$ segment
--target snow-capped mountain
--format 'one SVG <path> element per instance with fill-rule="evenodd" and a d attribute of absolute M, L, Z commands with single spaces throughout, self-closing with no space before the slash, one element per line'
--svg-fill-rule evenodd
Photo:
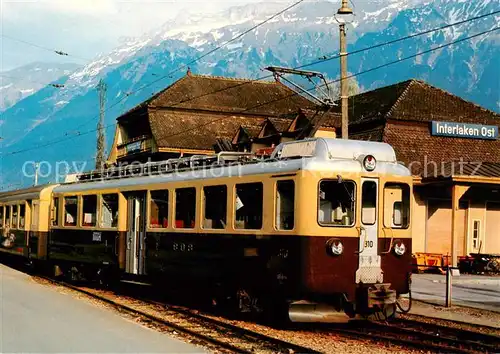
<path fill-rule="evenodd" d="M 259 77 L 267 74 L 261 70 L 269 65 L 296 66 L 316 61 L 321 57 L 338 54 L 338 26 L 334 16 L 339 4 L 326 1 L 314 1 L 305 3 L 281 15 L 203 59 L 193 62 L 197 58 L 248 29 L 287 6 L 283 3 L 252 4 L 233 8 L 210 17 L 184 14 L 153 32 L 128 42 L 57 81 L 66 86 L 61 89 L 46 87 L 19 102 L 2 114 L 0 124 L 2 168 L 0 184 L 9 181 L 22 179 L 22 161 L 29 159 L 53 162 L 63 160 L 87 162 L 90 169 L 95 149 L 95 129 L 98 113 L 97 83 L 101 78 L 108 84 L 106 121 L 109 146 L 112 142 L 115 118 L 185 74 L 188 63 L 194 73 L 246 77 Z M 418 78 L 491 109 L 500 110 L 499 63 L 500 58 L 499 31 L 357 77 L 358 82 L 363 89 L 371 89 L 411 78 Z M 462 0 L 370 0 L 362 2 L 356 1 L 356 17 L 349 29 L 349 51 L 360 49 L 499 9 L 495 0 L 466 1 Z M 496 27 L 500 20 L 500 16 L 491 16 L 486 18 L 373 50 L 363 52 L 349 57 L 349 72 L 357 73 L 475 33 Z M 307 68 L 323 72 L 330 78 L 337 78 L 339 70 L 338 60 L 331 60 Z M 35 150 L 29 149 L 35 146 L 44 146 Z M 32 181 L 28 178 L 23 178 L 26 184 Z"/>
<path fill-rule="evenodd" d="M 0 72 L 0 111 L 5 110 L 26 97 L 36 92 L 50 83 L 56 80 L 62 76 L 67 75 L 79 67 L 80 65 L 68 63 L 64 64 L 58 63 L 33 63 L 28 65 L 16 68 L 8 71 Z"/>

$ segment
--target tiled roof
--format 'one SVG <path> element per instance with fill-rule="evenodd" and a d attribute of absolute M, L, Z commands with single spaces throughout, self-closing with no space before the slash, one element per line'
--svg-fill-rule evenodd
<path fill-rule="evenodd" d="M 144 103 L 154 107 L 169 107 L 227 112 L 237 112 L 277 116 L 286 113 L 294 112 L 300 107 L 314 107 L 313 103 L 299 95 L 283 84 L 275 81 L 259 81 L 189 74 L 176 82 Z"/>
<path fill-rule="evenodd" d="M 293 119 L 287 118 L 270 118 L 267 120 L 269 120 L 277 131 L 281 133 L 287 131 Z"/>
<path fill-rule="evenodd" d="M 249 127 L 262 124 L 265 119 L 252 117 L 240 116 L 236 115 L 232 116 L 192 112 L 165 110 L 151 110 L 149 114 L 149 119 L 153 135 L 159 148 L 178 148 L 208 150 L 212 150 L 218 139 L 227 139 L 231 140 L 241 126 Z"/>
<path fill-rule="evenodd" d="M 316 119 L 321 119 L 321 127 L 332 128 L 339 128 L 341 125 L 341 112 L 332 111 L 327 113 L 326 112 L 318 111 L 310 109 L 302 109 L 300 110 L 304 115 L 304 116 L 310 120 L 316 117 Z"/>
<path fill-rule="evenodd" d="M 409 80 L 350 97 L 349 102 L 349 111 L 350 123 L 357 123 L 380 119 L 392 119 L 414 121 L 447 121 L 482 124 L 492 124 L 499 125 L 500 115 L 445 91 L 418 80 Z"/>
<path fill-rule="evenodd" d="M 387 123 L 386 126 L 383 141 L 393 146 L 399 161 L 404 162 L 412 171 L 413 175 L 441 175 L 446 173 L 445 164 L 452 160 L 458 160 L 472 162 L 489 161 L 492 163 L 500 163 L 500 140 L 482 140 L 459 138 L 455 138 L 432 136 L 430 131 L 430 127 L 428 123 L 411 124 L 403 124 Z M 438 172 L 434 172 L 437 167 Z"/>

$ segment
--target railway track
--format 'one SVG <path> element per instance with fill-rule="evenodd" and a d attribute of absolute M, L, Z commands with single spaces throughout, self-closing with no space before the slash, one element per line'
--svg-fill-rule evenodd
<path fill-rule="evenodd" d="M 48 277 L 38 276 L 43 279 L 54 284 L 65 287 L 111 306 L 119 311 L 134 315 L 144 322 L 167 331 L 180 333 L 189 338 L 194 343 L 205 346 L 220 352 L 245 353 L 321 353 L 312 349 L 271 337 L 201 315 L 179 307 L 169 306 L 153 301 L 141 299 L 134 299 L 127 302 L 134 304 L 124 304 L 101 294 L 97 290 L 78 287 L 67 283 L 58 281 Z M 149 306 L 149 310 L 155 309 L 161 316 L 148 313 L 144 308 Z"/>
<path fill-rule="evenodd" d="M 365 321 L 356 321 L 351 324 L 350 328 L 331 328 L 333 331 L 357 338 L 363 337 L 368 339 L 384 341 L 405 346 L 406 347 L 427 350 L 434 352 L 445 353 L 500 353 L 500 337 L 464 330 L 414 321 L 408 320 L 395 320 L 388 323 Z"/>
<path fill-rule="evenodd" d="M 312 349 L 284 341 L 209 317 L 197 311 L 181 306 L 167 305 L 161 302 L 145 298 L 125 295 L 127 304 L 120 303 L 118 295 L 102 295 L 100 290 L 80 287 L 45 277 L 39 277 L 55 284 L 66 287 L 116 308 L 117 310 L 131 314 L 139 318 L 144 322 L 167 331 L 181 333 L 193 342 L 221 352 L 248 353 L 262 352 L 277 353 L 320 353 Z M 353 321 L 347 325 L 337 326 L 325 325 L 314 328 L 309 325 L 291 327 L 290 336 L 296 330 L 305 330 L 320 334 L 328 334 L 335 333 L 358 340 L 363 339 L 434 352 L 445 353 L 500 353 L 500 337 L 471 331 L 405 319 L 397 319 L 388 323 L 365 321 Z"/>

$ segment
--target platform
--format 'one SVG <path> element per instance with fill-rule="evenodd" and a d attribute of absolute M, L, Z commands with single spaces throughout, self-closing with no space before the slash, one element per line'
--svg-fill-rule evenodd
<path fill-rule="evenodd" d="M 500 276 L 492 276 L 461 275 L 452 277 L 452 304 L 454 305 L 470 307 L 500 313 Z M 412 274 L 412 294 L 413 298 L 430 304 L 443 305 L 445 301 L 446 287 L 446 276 L 435 274 Z"/>
<path fill-rule="evenodd" d="M 36 283 L 31 277 L 0 264 L 0 352 L 65 353 L 203 353 L 203 348 L 191 345 L 123 318 L 111 310 L 94 305 L 87 301 L 77 299 L 73 296 Z"/>

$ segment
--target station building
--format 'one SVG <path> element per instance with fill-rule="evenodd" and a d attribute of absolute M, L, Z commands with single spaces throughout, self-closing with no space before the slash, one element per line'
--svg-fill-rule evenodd
<path fill-rule="evenodd" d="M 413 202 L 413 252 L 437 253 L 451 256 L 456 263 L 457 257 L 473 253 L 500 253 L 500 141 L 498 135 L 500 115 L 418 80 L 411 80 L 349 97 L 349 138 L 385 142 L 393 146 L 400 161 L 411 169 L 415 182 Z M 208 154 L 224 151 L 247 151 L 266 155 L 279 143 L 308 136 L 333 137 L 341 134 L 340 110 L 325 113 L 312 102 L 299 95 L 280 82 L 265 82 L 196 75 L 189 72 L 186 76 L 151 98 L 119 117 L 113 146 L 108 161 L 109 165 L 132 161 L 162 160 L 173 157 Z"/>

